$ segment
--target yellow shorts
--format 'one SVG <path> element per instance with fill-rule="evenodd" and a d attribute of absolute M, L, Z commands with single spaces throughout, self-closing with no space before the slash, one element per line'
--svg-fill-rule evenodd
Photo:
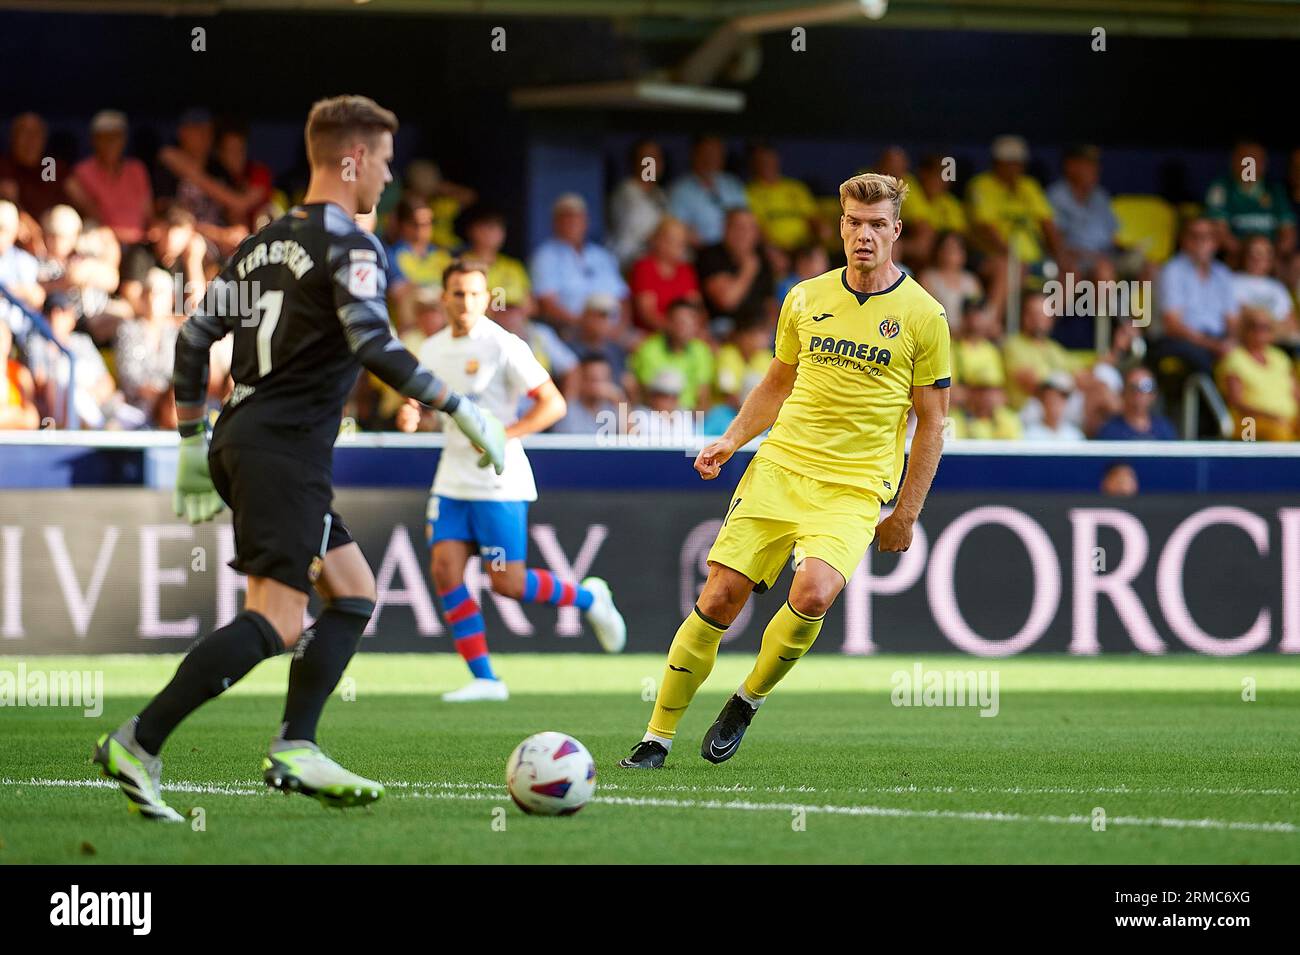
<path fill-rule="evenodd" d="M 873 491 L 813 479 L 796 473 L 765 458 L 755 456 L 733 495 L 722 527 L 708 555 L 708 560 L 734 569 L 754 581 L 760 591 L 772 587 L 792 552 L 797 563 L 808 557 L 820 558 L 839 572 L 848 581 L 872 542 L 882 500 Z"/>

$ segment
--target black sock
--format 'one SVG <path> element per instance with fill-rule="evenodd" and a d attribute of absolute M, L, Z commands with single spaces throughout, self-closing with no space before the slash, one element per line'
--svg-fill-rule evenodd
<path fill-rule="evenodd" d="M 314 623 L 304 633 L 295 649 L 291 666 L 281 734 L 281 739 L 315 741 L 317 726 L 324 706 L 356 651 L 364 629 L 374 609 L 374 601 L 354 597 L 336 599 L 329 604 Z"/>
<path fill-rule="evenodd" d="M 258 612 L 246 610 L 239 614 L 226 626 L 212 632 L 198 642 L 183 659 L 171 681 L 140 713 L 136 729 L 136 739 L 147 752 L 157 755 L 167 737 L 181 721 L 206 701 L 218 695 L 242 678 L 260 662 L 283 651 L 283 642 L 269 621 Z"/>

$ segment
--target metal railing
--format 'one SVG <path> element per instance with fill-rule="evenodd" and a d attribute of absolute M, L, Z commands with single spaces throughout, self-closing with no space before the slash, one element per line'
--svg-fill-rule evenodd
<path fill-rule="evenodd" d="M 67 383 L 63 391 L 63 415 L 64 427 L 69 430 L 77 430 L 79 423 L 75 400 L 76 362 L 74 354 L 58 340 L 45 317 L 14 295 L 4 284 L 0 282 L 0 299 L 5 300 L 22 315 L 26 323 L 26 328 L 14 328 L 14 339 L 30 354 L 28 342 L 34 334 L 45 339 L 56 348 L 67 361 L 69 370 Z M 0 320 L 9 321 L 8 317 L 0 310 Z M 10 322 L 11 329 L 14 323 Z"/>
<path fill-rule="evenodd" d="M 1184 384 L 1182 402 L 1183 438 L 1194 440 L 1198 438 L 1200 421 L 1200 402 L 1203 398 L 1218 422 L 1221 437 L 1230 439 L 1235 436 L 1235 423 L 1227 406 L 1210 376 L 1204 373 L 1196 373 L 1188 376 Z"/>

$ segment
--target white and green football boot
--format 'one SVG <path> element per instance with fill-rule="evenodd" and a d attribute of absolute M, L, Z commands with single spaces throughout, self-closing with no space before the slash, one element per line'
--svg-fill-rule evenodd
<path fill-rule="evenodd" d="M 592 576 L 582 580 L 581 586 L 592 592 L 594 599 L 592 604 L 585 614 L 603 650 L 608 653 L 621 653 L 626 644 L 626 624 L 624 618 L 615 605 L 610 587 L 604 579 Z"/>
<path fill-rule="evenodd" d="M 350 772 L 324 754 L 316 744 L 310 741 L 277 739 L 271 744 L 269 753 L 263 762 L 264 778 L 267 785 L 287 793 L 296 792 L 317 799 L 324 807 L 343 808 L 366 805 L 379 799 L 386 793 L 383 785 Z"/>
<path fill-rule="evenodd" d="M 135 739 L 135 717 L 111 733 L 100 737 L 93 755 L 93 762 L 99 765 L 103 775 L 117 782 L 122 792 L 130 801 L 129 809 L 147 819 L 171 822 L 183 822 L 185 818 L 162 799 L 160 783 L 162 763 L 159 757 L 148 754 Z"/>

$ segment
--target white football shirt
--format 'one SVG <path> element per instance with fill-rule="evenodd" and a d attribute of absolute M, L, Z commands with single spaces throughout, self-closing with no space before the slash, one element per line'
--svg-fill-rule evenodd
<path fill-rule="evenodd" d="M 449 326 L 426 340 L 420 350 L 419 360 L 458 393 L 468 397 L 494 414 L 507 427 L 516 420 L 520 399 L 550 379 L 525 342 L 484 316 L 477 321 L 467 336 L 454 337 Z M 478 468 L 480 454 L 447 415 L 441 415 L 446 441 L 431 488 L 434 494 L 463 500 L 536 501 L 537 493 L 532 471 L 520 440 L 512 437 L 505 446 L 505 471 L 499 476 L 490 466 Z"/>

